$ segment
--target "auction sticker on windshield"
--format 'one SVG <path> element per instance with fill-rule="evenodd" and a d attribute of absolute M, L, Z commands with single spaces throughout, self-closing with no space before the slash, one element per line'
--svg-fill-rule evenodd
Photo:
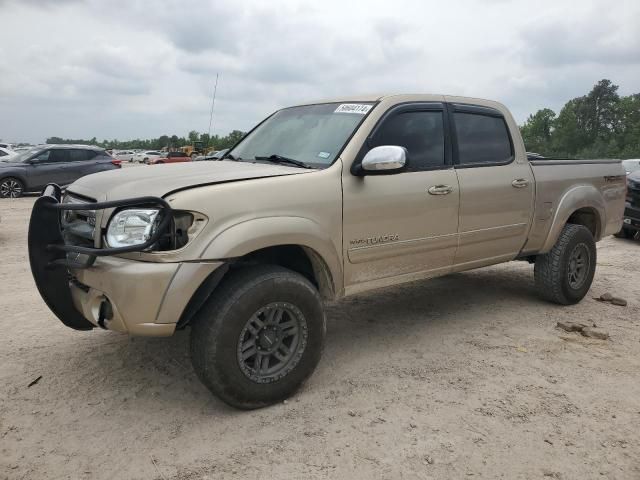
<path fill-rule="evenodd" d="M 372 106 L 365 104 L 340 104 L 334 113 L 352 113 L 365 115 L 369 112 Z"/>

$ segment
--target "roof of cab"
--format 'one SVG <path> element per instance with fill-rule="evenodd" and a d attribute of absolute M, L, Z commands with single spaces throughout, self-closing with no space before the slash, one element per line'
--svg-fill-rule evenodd
<path fill-rule="evenodd" d="M 326 103 L 339 103 L 378 102 L 384 100 L 393 100 L 393 97 L 398 97 L 398 101 L 433 101 L 436 99 L 441 99 L 441 101 L 451 101 L 461 103 L 477 104 L 481 105 L 489 103 L 494 104 L 500 103 L 492 100 L 470 97 L 456 96 L 441 94 L 430 94 L 424 93 L 420 94 L 402 93 L 387 93 L 385 94 L 374 94 L 354 95 L 334 98 L 322 99 L 314 101 L 304 102 L 297 105 L 310 105 Z"/>

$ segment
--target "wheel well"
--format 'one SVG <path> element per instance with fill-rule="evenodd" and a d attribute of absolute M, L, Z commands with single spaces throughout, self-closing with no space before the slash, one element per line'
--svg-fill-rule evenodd
<path fill-rule="evenodd" d="M 332 299 L 334 296 L 334 287 L 330 271 L 322 258 L 316 252 L 309 248 L 297 245 L 279 245 L 257 250 L 237 259 L 235 265 L 267 264 L 278 265 L 296 272 L 302 275 L 306 278 L 319 290 L 320 294 L 323 299 Z"/>
<path fill-rule="evenodd" d="M 581 208 L 572 213 L 570 217 L 568 218 L 567 223 L 580 225 L 584 226 L 590 230 L 594 238 L 594 239 L 598 239 L 600 234 L 600 222 L 598 214 L 594 209 L 588 208 Z"/>
<path fill-rule="evenodd" d="M 265 248 L 247 254 L 223 265 L 224 266 L 214 271 L 200 286 L 196 291 L 185 308 L 177 324 L 178 329 L 184 328 L 192 319 L 208 298 L 224 279 L 229 269 L 261 264 L 279 265 L 301 274 L 311 282 L 318 290 L 322 298 L 326 300 L 333 300 L 335 296 L 335 289 L 330 270 L 320 255 L 312 249 L 297 245 L 280 245 Z"/>

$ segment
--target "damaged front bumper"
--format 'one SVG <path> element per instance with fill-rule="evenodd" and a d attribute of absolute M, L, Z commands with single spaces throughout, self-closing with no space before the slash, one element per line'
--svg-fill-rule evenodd
<path fill-rule="evenodd" d="M 61 203 L 61 188 L 51 183 L 35 202 L 30 219 L 28 238 L 29 257 L 32 273 L 39 292 L 50 309 L 66 326 L 78 330 L 89 330 L 98 327 L 135 335 L 152 336 L 166 336 L 172 334 L 197 286 L 223 263 L 217 262 L 144 262 L 113 256 L 123 253 L 142 251 L 154 245 L 171 220 L 172 210 L 165 200 L 157 197 L 147 197 L 96 203 Z M 162 219 L 157 230 L 144 244 L 119 248 L 96 248 L 66 243 L 61 217 L 64 211 L 74 210 L 79 211 L 114 209 L 141 206 L 151 206 L 162 209 Z"/>

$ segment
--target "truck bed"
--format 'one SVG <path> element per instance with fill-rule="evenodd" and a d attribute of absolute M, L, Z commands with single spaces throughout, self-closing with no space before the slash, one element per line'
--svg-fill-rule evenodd
<path fill-rule="evenodd" d="M 536 159 L 530 161 L 536 184 L 536 197 L 531 230 L 523 254 L 538 251 L 543 254 L 553 246 L 550 241 L 556 237 L 555 232 L 549 230 L 565 224 L 554 219 L 564 216 L 570 216 L 575 210 L 575 205 L 585 207 L 579 214 L 594 215 L 594 236 L 597 241 L 620 230 L 621 226 L 621 213 L 624 209 L 624 192 L 626 188 L 626 176 L 620 160 L 605 159 L 587 160 L 552 159 Z M 563 207 L 564 202 L 574 204 L 573 212 L 564 212 Z M 596 213 L 601 220 L 595 223 Z"/>

